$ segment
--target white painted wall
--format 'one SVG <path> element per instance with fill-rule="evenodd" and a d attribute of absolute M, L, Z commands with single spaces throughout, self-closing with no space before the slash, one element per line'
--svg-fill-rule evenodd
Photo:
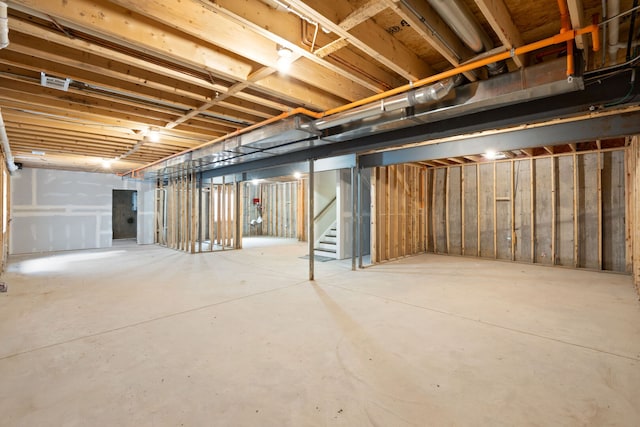
<path fill-rule="evenodd" d="M 331 170 L 316 173 L 314 179 L 314 217 L 318 215 L 336 196 L 337 177 L 338 171 Z M 335 206 L 325 214 L 316 220 L 314 230 L 316 242 L 320 239 L 321 235 L 336 221 L 336 209 Z"/>
<path fill-rule="evenodd" d="M 25 168 L 12 175 L 11 196 L 11 230 L 10 253 L 14 254 L 112 247 L 112 190 L 117 189 L 138 190 L 138 244 L 153 244 L 154 185 L 149 182 L 126 180 L 112 174 L 108 174 Z"/>

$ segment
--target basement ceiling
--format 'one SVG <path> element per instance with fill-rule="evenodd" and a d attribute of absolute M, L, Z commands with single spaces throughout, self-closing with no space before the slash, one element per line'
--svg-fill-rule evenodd
<path fill-rule="evenodd" d="M 454 68 L 481 55 L 466 45 L 433 8 L 438 1 L 416 0 L 171 0 L 13 0 L 8 3 L 9 45 L 0 52 L 0 105 L 14 159 L 26 166 L 76 170 L 125 172 L 262 123 L 298 107 L 321 113 Z M 562 24 L 557 0 L 459 0 L 486 33 L 495 52 L 513 49 L 560 33 Z M 591 24 L 593 15 L 602 14 L 601 0 L 568 0 L 569 19 L 576 29 Z M 506 60 L 506 65 L 511 72 L 563 54 L 563 44 Z M 618 61 L 589 51 L 589 35 L 577 39 L 577 48 L 584 47 L 587 70 Z M 279 48 L 288 48 L 290 67 L 286 72 L 278 68 Z M 630 20 L 622 19 L 620 41 L 626 40 Z M 465 73 L 469 81 L 488 79 L 487 73 Z M 632 0 L 620 1 L 620 11 L 631 9 Z"/>

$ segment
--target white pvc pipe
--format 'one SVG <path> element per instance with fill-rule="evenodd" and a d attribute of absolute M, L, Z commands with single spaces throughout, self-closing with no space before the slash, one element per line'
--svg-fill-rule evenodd
<path fill-rule="evenodd" d="M 11 152 L 4 122 L 1 110 L 0 111 L 0 139 L 2 144 L 2 148 L 5 155 L 7 166 L 10 173 L 12 173 L 18 169 L 18 166 L 14 163 L 14 159 Z"/>
<path fill-rule="evenodd" d="M 442 18 L 454 31 L 462 40 L 467 46 L 477 53 L 493 49 L 493 44 L 489 37 L 476 21 L 470 11 L 459 0 L 427 0 L 431 5 Z"/>
<path fill-rule="evenodd" d="M 7 4 L 4 2 L 0 2 L 0 49 L 5 48 L 9 45 L 9 41 L 8 36 L 9 30 L 8 25 Z"/>
<path fill-rule="evenodd" d="M 615 63 L 617 57 L 619 38 L 619 17 L 611 20 L 608 24 L 608 50 L 611 63 Z M 609 0 L 607 7 L 607 15 L 611 18 L 618 15 L 620 12 L 620 4 L 619 0 Z"/>

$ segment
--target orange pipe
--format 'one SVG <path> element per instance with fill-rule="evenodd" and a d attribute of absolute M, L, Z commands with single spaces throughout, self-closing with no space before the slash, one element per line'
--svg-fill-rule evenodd
<path fill-rule="evenodd" d="M 571 30 L 571 25 L 569 13 L 567 4 L 566 0 L 558 0 L 558 6 L 560 11 L 561 17 L 561 33 Z M 567 69 L 566 73 L 568 77 L 575 73 L 574 66 L 573 39 L 567 42 Z"/>
<path fill-rule="evenodd" d="M 303 114 L 318 119 L 322 117 L 322 113 L 314 112 L 303 107 L 299 107 L 283 113 L 247 127 L 235 131 L 202 144 L 165 157 L 141 167 L 133 169 L 126 173 L 118 175 L 123 176 L 130 174 L 135 177 L 136 173 L 142 170 L 157 164 L 202 148 L 209 146 L 227 139 L 250 131 L 297 114 Z"/>
<path fill-rule="evenodd" d="M 319 113 L 300 107 L 231 133 L 186 150 L 166 157 L 119 175 L 123 176 L 130 175 L 135 178 L 139 172 L 149 167 L 179 156 L 211 145 L 234 136 L 240 135 L 249 131 L 297 114 L 302 114 L 317 119 L 342 112 L 420 87 L 447 78 L 488 65 L 488 64 L 521 55 L 553 45 L 571 41 L 580 35 L 591 33 L 593 41 L 593 50 L 598 51 L 600 46 L 599 35 L 599 28 L 597 24 L 593 24 L 578 30 L 568 29 L 553 36 L 536 42 L 465 64 L 432 76 L 351 103 Z"/>

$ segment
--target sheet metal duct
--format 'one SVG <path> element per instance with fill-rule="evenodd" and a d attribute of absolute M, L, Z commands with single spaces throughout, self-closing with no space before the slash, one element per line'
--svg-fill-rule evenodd
<path fill-rule="evenodd" d="M 404 94 L 393 96 L 374 103 L 365 105 L 348 111 L 317 120 L 311 124 L 311 129 L 322 130 L 374 116 L 384 113 L 424 104 L 444 98 L 451 90 L 455 85 L 455 79 L 451 78 L 436 83 L 428 86 L 422 87 Z"/>
<path fill-rule="evenodd" d="M 317 141 L 318 132 L 312 129 L 309 125 L 312 119 L 305 116 L 297 115 L 246 133 L 232 137 L 193 151 L 178 155 L 156 165 L 151 166 L 145 170 L 145 178 L 171 175 L 185 168 L 194 168 L 200 171 L 271 157 L 290 151 L 300 150 L 310 146 L 326 143 L 325 141 Z"/>
<path fill-rule="evenodd" d="M 14 158 L 11 151 L 9 142 L 1 110 L 0 111 L 0 139 L 5 157 L 7 167 L 10 173 L 12 173 L 18 169 L 18 166 L 14 163 Z"/>
<path fill-rule="evenodd" d="M 8 23 L 8 19 L 7 4 L 4 2 L 0 2 L 0 49 L 6 48 L 9 44 L 9 40 L 8 36 L 9 30 Z"/>
<path fill-rule="evenodd" d="M 292 159 L 302 159 L 308 150 L 341 142 L 368 137 L 379 133 L 397 130 L 427 123 L 445 121 L 484 111 L 584 89 L 582 78 L 566 78 L 565 59 L 558 59 L 510 73 L 497 76 L 491 79 L 454 87 L 454 81 L 445 81 L 385 100 L 385 109 L 378 103 L 319 120 L 315 120 L 303 115 L 296 115 L 260 128 L 172 158 L 145 170 L 145 178 L 167 177 L 187 168 L 201 172 L 238 165 L 255 160 L 283 164 Z"/>
<path fill-rule="evenodd" d="M 584 85 L 582 78 L 576 77 L 567 78 L 564 59 L 554 60 L 514 72 L 497 76 L 489 80 L 475 82 L 455 88 L 450 94 L 435 105 L 431 104 L 425 107 L 417 107 L 412 110 L 399 110 L 389 113 L 383 113 L 347 124 L 331 130 L 322 138 L 330 141 L 339 142 L 354 139 L 368 135 L 412 126 L 419 124 L 444 120 L 482 111 L 583 89 Z"/>

